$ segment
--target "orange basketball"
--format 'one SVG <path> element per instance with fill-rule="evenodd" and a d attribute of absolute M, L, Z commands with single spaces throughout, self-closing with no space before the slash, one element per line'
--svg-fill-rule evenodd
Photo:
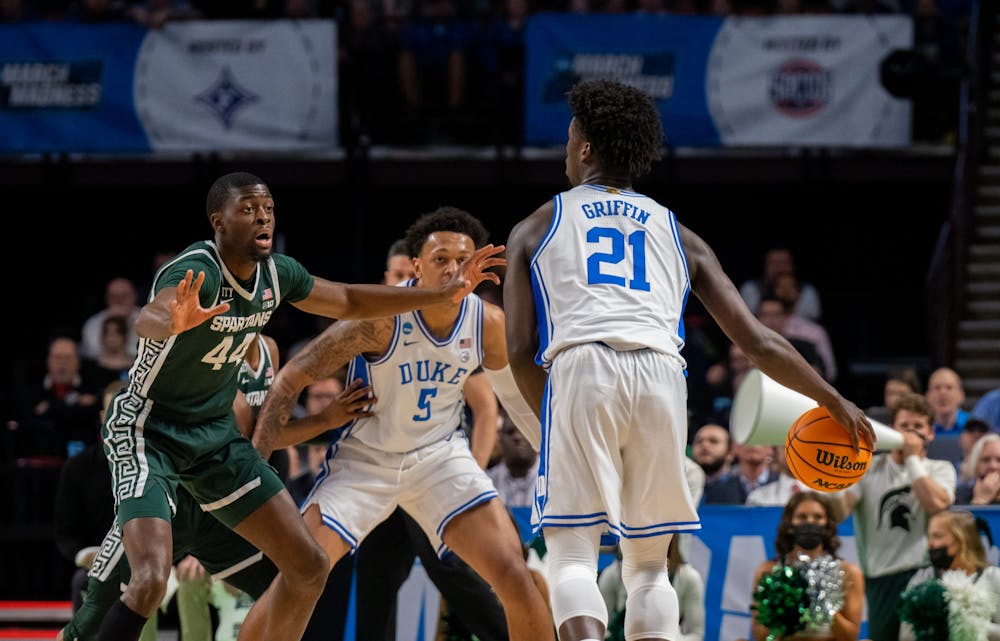
<path fill-rule="evenodd" d="M 792 475 L 813 489 L 823 492 L 833 492 L 842 490 L 856 483 L 867 471 L 871 461 L 872 453 L 871 445 L 862 438 L 859 455 L 854 455 L 849 432 L 832 418 L 825 407 L 816 407 L 805 412 L 793 423 L 786 439 L 785 459 Z"/>

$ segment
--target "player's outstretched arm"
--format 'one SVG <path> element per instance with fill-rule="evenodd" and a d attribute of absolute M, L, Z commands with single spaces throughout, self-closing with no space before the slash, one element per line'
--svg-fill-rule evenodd
<path fill-rule="evenodd" d="M 499 277 L 488 269 L 506 265 L 506 260 L 496 255 L 504 251 L 504 246 L 494 246 L 490 244 L 479 249 L 467 259 L 449 282 L 439 287 L 427 288 L 339 283 L 316 277 L 310 296 L 292 305 L 306 312 L 338 319 L 363 319 L 388 317 L 425 306 L 451 301 L 458 302 L 486 279 L 499 285 Z"/>
<path fill-rule="evenodd" d="M 199 272 L 196 278 L 190 268 L 176 287 L 167 287 L 159 291 L 153 300 L 142 308 L 136 322 L 136 331 L 139 336 L 155 340 L 163 340 L 197 326 L 214 316 L 229 310 L 229 302 L 220 303 L 210 308 L 203 308 L 200 303 L 199 293 L 205 278 L 204 272 Z"/>
<path fill-rule="evenodd" d="M 369 353 L 382 354 L 389 346 L 393 332 L 394 318 L 368 321 L 344 321 L 333 324 L 299 351 L 293 358 L 280 368 L 259 412 L 252 443 L 266 460 L 281 440 L 281 433 L 288 424 L 301 391 L 312 382 L 332 375 L 357 355 Z"/>
<path fill-rule="evenodd" d="M 715 254 L 704 240 L 684 226 L 680 226 L 682 240 L 688 264 L 692 290 L 731 341 L 740 347 L 757 367 L 780 384 L 808 396 L 827 408 L 834 419 L 849 431 L 855 452 L 859 450 L 860 438 L 866 438 L 870 447 L 875 441 L 875 434 L 863 411 L 833 388 L 799 353 L 785 338 L 763 325 L 748 308 L 731 280 L 724 271 Z"/>

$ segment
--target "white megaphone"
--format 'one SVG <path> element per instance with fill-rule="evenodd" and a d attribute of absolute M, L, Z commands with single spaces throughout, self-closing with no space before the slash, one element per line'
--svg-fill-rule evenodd
<path fill-rule="evenodd" d="M 783 445 L 789 430 L 796 419 L 808 410 L 818 406 L 816 401 L 776 382 L 758 369 L 752 369 L 746 374 L 735 395 L 730 414 L 730 431 L 734 442 L 741 444 Z M 903 445 L 902 433 L 868 417 L 876 436 L 875 448 L 883 450 L 899 449 Z"/>

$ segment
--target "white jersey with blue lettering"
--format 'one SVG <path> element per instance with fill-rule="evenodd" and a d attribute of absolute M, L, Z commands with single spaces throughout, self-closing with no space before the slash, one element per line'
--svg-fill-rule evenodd
<path fill-rule="evenodd" d="M 531 259 L 531 272 L 540 341 L 536 362 L 547 369 L 560 351 L 577 344 L 601 342 L 616 350 L 652 349 L 675 357 L 685 366 L 680 351 L 684 343 L 683 312 L 691 287 L 677 220 L 671 211 L 650 198 L 637 193 L 586 183 L 556 196 L 551 224 Z"/>
<path fill-rule="evenodd" d="M 365 444 L 381 451 L 399 453 L 411 451 L 448 437 L 461 427 L 465 404 L 463 386 L 470 373 L 481 364 L 483 357 L 483 300 L 471 293 L 462 301 L 459 313 L 449 337 L 437 338 L 431 333 L 418 310 L 398 315 L 394 318 L 393 335 L 387 352 L 372 360 L 359 355 L 350 363 L 347 380 L 352 381 L 359 378 L 372 387 L 372 394 L 379 399 L 373 410 L 375 415 L 357 420 L 344 430 L 341 438 L 356 438 Z"/>

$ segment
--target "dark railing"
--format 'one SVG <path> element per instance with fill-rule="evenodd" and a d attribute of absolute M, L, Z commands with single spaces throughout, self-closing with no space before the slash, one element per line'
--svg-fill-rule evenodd
<path fill-rule="evenodd" d="M 983 137 L 987 100 L 990 46 L 996 10 L 994 0 L 975 0 L 970 17 L 967 52 L 968 73 L 964 74 L 959 97 L 959 118 L 953 192 L 948 219 L 942 226 L 928 272 L 925 304 L 933 366 L 953 366 L 956 357 L 958 327 L 964 308 L 968 248 L 973 230 L 973 212 L 978 184 L 978 169 L 986 152 Z"/>

